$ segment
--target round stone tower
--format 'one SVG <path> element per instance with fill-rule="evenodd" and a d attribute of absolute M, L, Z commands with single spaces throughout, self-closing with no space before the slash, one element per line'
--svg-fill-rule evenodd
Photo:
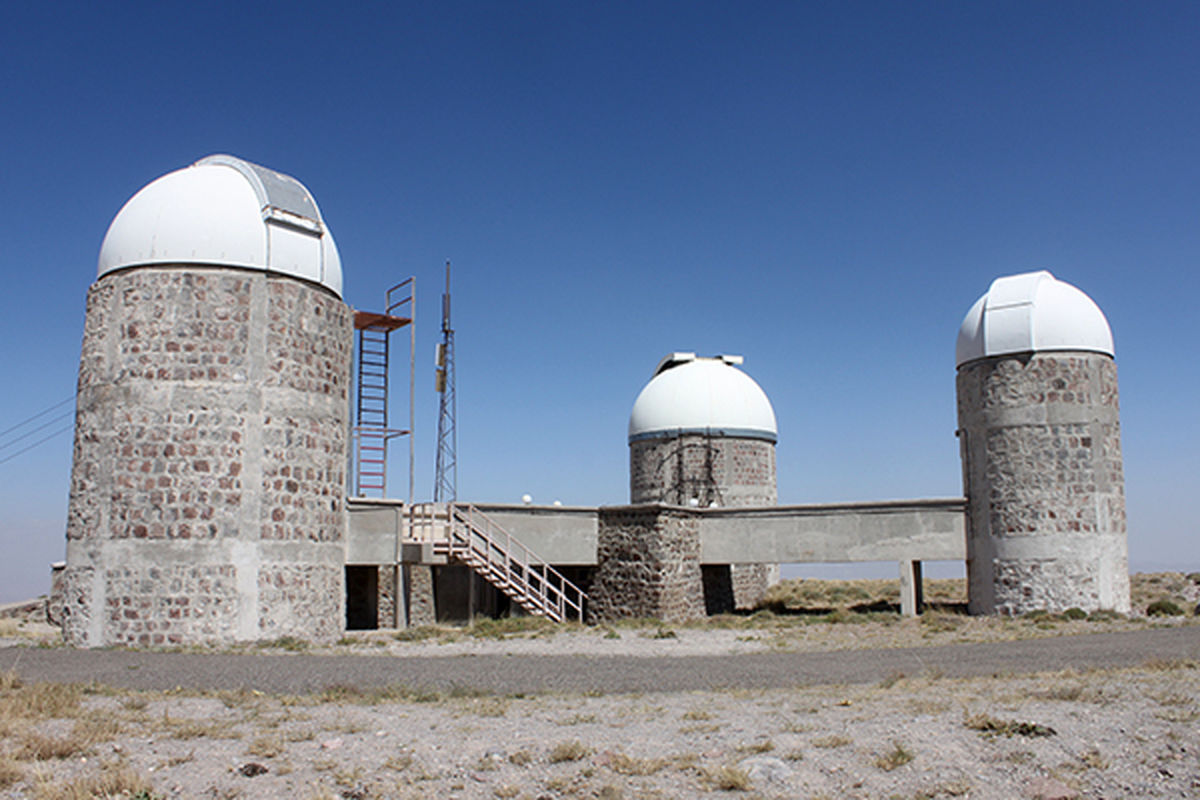
<path fill-rule="evenodd" d="M 1119 426 L 1118 387 L 1111 332 L 1103 313 L 1085 293 L 1043 271 L 998 278 L 968 312 L 959 332 L 956 351 L 959 435 L 968 508 L 967 554 L 970 613 L 979 614 L 1019 614 L 1034 610 L 1060 611 L 1073 607 L 1128 612 L 1130 605 L 1123 473 Z"/>
<path fill-rule="evenodd" d="M 755 381 L 739 369 L 741 356 L 696 357 L 695 353 L 672 353 L 662 360 L 634 403 L 627 432 L 630 450 L 630 495 L 633 504 L 658 503 L 702 508 L 764 506 L 777 504 L 775 449 L 778 428 L 771 402 Z M 742 564 L 734 565 L 702 565 L 706 611 L 711 614 L 755 607 L 770 584 L 778 580 L 778 565 Z"/>
<path fill-rule="evenodd" d="M 230 156 L 213 156 L 155 180 L 130 199 L 113 220 L 101 247 L 98 278 L 89 291 L 78 386 L 75 444 L 68 518 L 63 621 L 67 642 L 81 646 L 222 643 L 292 636 L 325 641 L 340 635 L 344 613 L 345 482 L 352 315 L 341 299 L 341 268 L 336 246 L 309 191 L 293 178 Z"/>

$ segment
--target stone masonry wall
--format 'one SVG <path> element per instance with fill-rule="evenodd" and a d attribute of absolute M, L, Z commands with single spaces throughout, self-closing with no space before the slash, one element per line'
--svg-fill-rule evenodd
<path fill-rule="evenodd" d="M 1126 526 L 1116 365 L 1110 357 L 1097 353 L 1053 352 L 983 359 L 960 366 L 957 381 L 960 444 L 968 506 L 968 573 L 971 613 L 1019 614 L 1038 609 L 1060 611 L 1068 608 L 1130 610 Z"/>
<path fill-rule="evenodd" d="M 352 325 L 350 310 L 327 290 L 293 279 L 234 268 L 144 267 L 106 274 L 90 290 L 80 366 L 64 583 L 64 633 L 71 644 L 90 646 L 239 641 L 287 635 L 318 639 L 334 639 L 340 631 L 344 605 L 342 550 L 346 524 L 344 490 Z"/>
<path fill-rule="evenodd" d="M 640 440 L 630 443 L 630 503 L 663 503 L 686 506 L 694 497 L 703 508 L 714 502 L 725 507 L 775 505 L 777 501 L 774 443 L 764 440 L 687 434 L 680 436 Z"/>
<path fill-rule="evenodd" d="M 432 625 L 437 623 L 434 596 L 434 588 L 433 567 L 425 565 L 404 565 L 404 569 L 407 597 L 408 625 L 414 627 Z"/>
<path fill-rule="evenodd" d="M 625 618 L 652 617 L 672 622 L 704 618 L 705 607 L 699 558 L 700 550 L 699 533 L 694 516 L 685 512 L 658 506 L 604 508 L 600 510 L 598 538 L 598 566 L 589 599 L 589 618 L 597 622 Z"/>
<path fill-rule="evenodd" d="M 724 507 L 768 506 L 777 504 L 775 444 L 766 440 L 686 434 L 679 436 L 638 440 L 630 444 L 631 503 L 664 503 L 687 506 L 694 501 L 700 508 L 714 504 Z M 771 583 L 778 581 L 778 565 L 737 564 L 720 567 L 731 573 L 723 580 L 714 573 L 715 566 L 708 567 L 707 606 L 722 612 L 753 609 L 762 599 Z"/>

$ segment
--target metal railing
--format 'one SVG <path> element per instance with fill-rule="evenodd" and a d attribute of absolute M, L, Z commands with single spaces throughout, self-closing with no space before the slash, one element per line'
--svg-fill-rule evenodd
<path fill-rule="evenodd" d="M 582 622 L 587 596 L 574 584 L 486 515 L 469 503 L 424 503 L 410 507 L 409 540 L 433 544 L 434 554 L 443 555 L 466 564 L 531 614 L 547 617 L 557 622 L 574 619 Z"/>

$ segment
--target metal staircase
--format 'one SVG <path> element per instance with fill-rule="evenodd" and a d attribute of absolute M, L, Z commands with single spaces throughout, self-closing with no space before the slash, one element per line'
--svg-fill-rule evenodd
<path fill-rule="evenodd" d="M 425 503 L 411 506 L 408 535 L 416 541 L 432 543 L 434 554 L 464 563 L 531 614 L 546 617 L 554 621 L 583 620 L 586 596 L 580 589 L 474 506 L 466 503 Z"/>

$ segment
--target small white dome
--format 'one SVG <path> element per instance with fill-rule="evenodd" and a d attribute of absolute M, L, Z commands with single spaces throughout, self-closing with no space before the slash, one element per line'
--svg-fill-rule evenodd
<path fill-rule="evenodd" d="M 1011 353 L 1046 351 L 1088 351 L 1114 355 L 1112 333 L 1104 314 L 1090 297 L 1074 286 L 1056 279 L 1050 272 L 1043 270 L 998 278 L 968 312 L 959 331 L 956 347 L 957 366 L 982 358 Z"/>
<path fill-rule="evenodd" d="M 629 441 L 688 433 L 700 433 L 777 441 L 777 426 L 773 409 L 766 395 L 756 382 L 734 365 L 742 363 L 740 357 L 697 358 L 694 353 L 673 353 L 661 361 L 654 376 L 637 397 L 631 413 L 628 431 Z"/>
<path fill-rule="evenodd" d="M 323 285 L 341 297 L 342 271 L 336 246 L 311 194 L 299 181 L 282 173 L 227 155 L 214 155 L 161 177 L 141 189 L 120 210 L 109 227 L 100 250 L 98 276 L 129 267 L 170 264 L 195 264 L 239 267 L 293 275 Z"/>

